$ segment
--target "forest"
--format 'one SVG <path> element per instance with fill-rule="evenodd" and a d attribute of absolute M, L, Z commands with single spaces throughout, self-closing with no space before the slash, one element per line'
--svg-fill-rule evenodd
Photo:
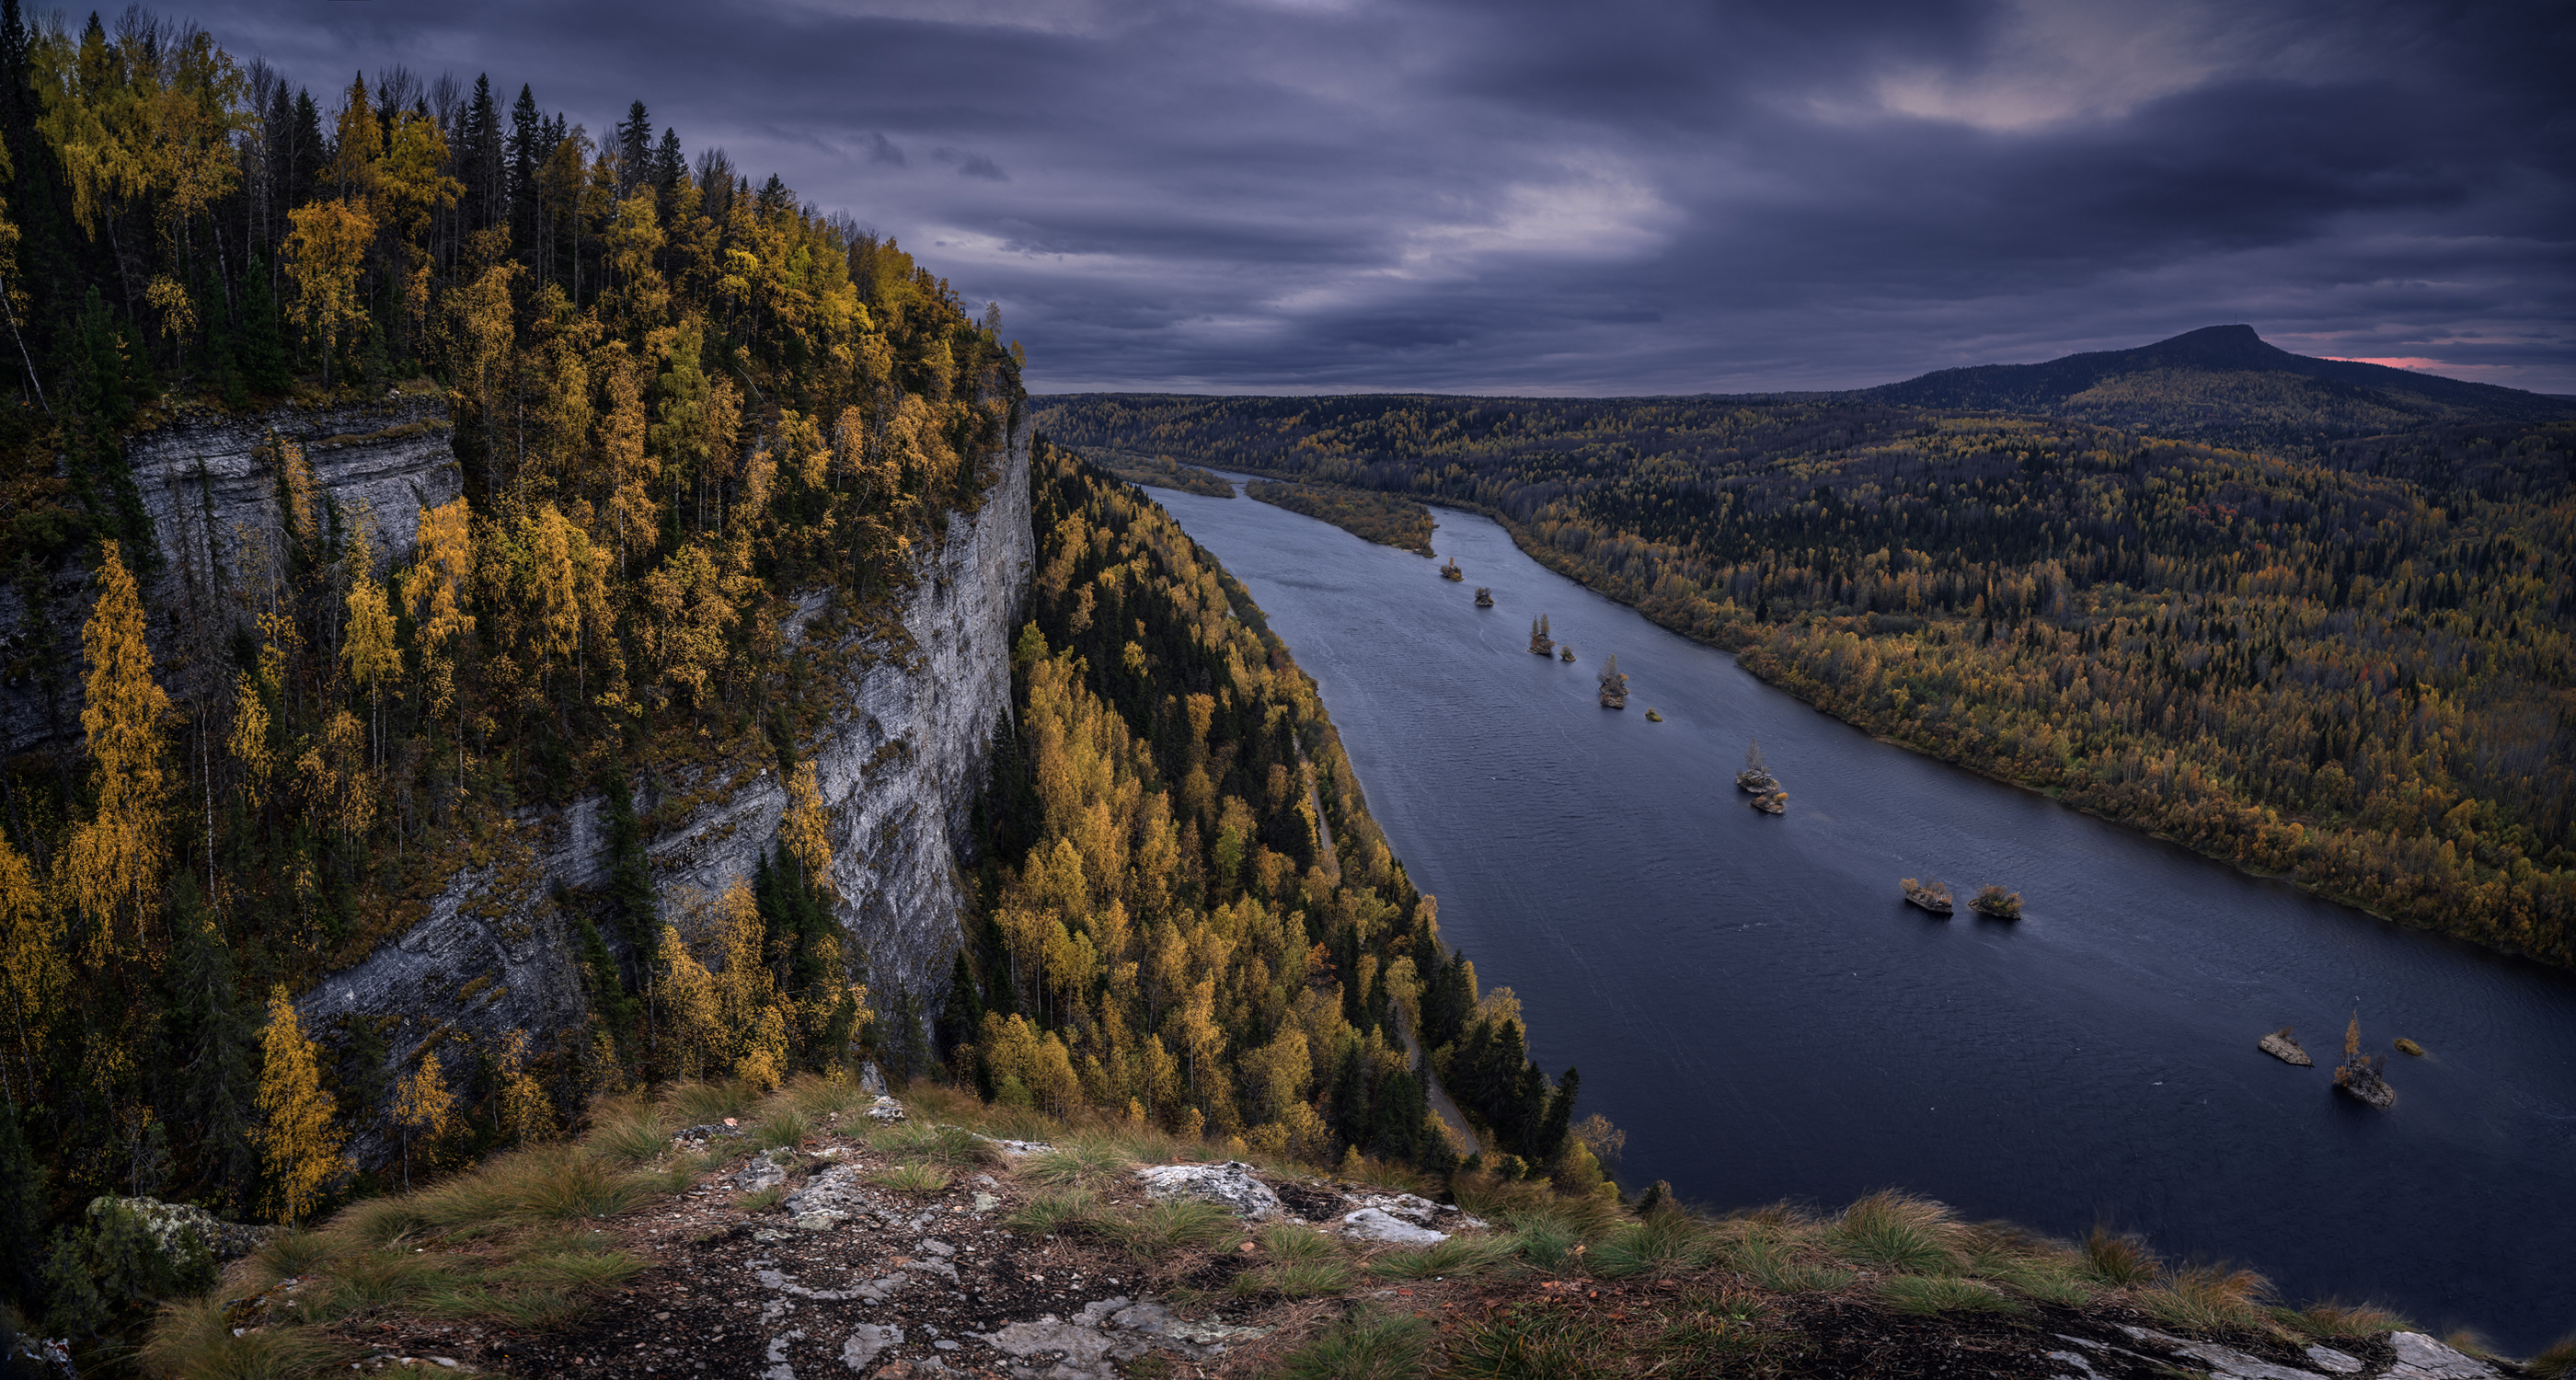
<path fill-rule="evenodd" d="M 0 7 L 0 142 L 7 156 L 0 292 L 11 397 L 0 409 L 0 560 L 32 626 L 81 630 L 73 657 L 38 636 L 12 642 L 10 677 L 54 689 L 80 728 L 0 771 L 0 1297 L 85 1339 L 111 1330 L 109 1228 L 81 1205 L 110 1190 L 288 1221 L 503 1144 L 544 1138 L 597 1090 L 709 1072 L 773 1083 L 791 1069 L 841 1062 L 869 1039 L 861 955 L 843 952 L 824 894 L 829 856 L 799 735 L 830 710 L 832 678 L 777 645 L 790 594 L 831 593 L 819 625 L 901 637 L 885 614 L 925 547 L 994 483 L 1023 400 L 1018 349 L 898 246 L 654 125 L 642 101 L 597 136 L 520 89 L 387 69 L 317 96 L 225 51 L 203 30 L 131 8 L 111 24 L 35 20 Z M 446 1040 L 393 1072 L 375 1020 L 310 1029 L 287 998 L 409 924 L 442 878 L 491 859 L 514 808 L 606 791 L 609 886 L 574 924 L 588 962 L 590 1026 L 486 1046 Z M 128 438 L 177 415 L 252 418 L 385 395 L 444 399 L 464 496 L 400 518 L 401 561 L 367 516 L 334 503 L 296 442 L 274 434 L 259 459 L 285 515 L 277 531 L 240 532 L 212 575 L 211 617 L 145 605 L 166 563 L 125 465 Z M 758 878 L 690 905 L 658 906 L 628 782 L 715 751 L 774 762 L 795 802 Z M 390 1103 L 401 1142 L 396 1164 L 353 1162 L 350 1128 Z"/>
<path fill-rule="evenodd" d="M 1431 557 L 1431 534 L 1434 524 L 1429 511 L 1420 502 L 1400 496 L 1333 485 L 1317 485 L 1255 480 L 1245 490 L 1252 498 L 1329 522 L 1368 540 Z"/>
<path fill-rule="evenodd" d="M 1325 1165 L 1356 1155 L 1443 1173 L 1480 1147 L 1455 1144 L 1428 1108 L 1426 1072 L 1408 1051 L 1418 1040 L 1495 1149 L 1480 1166 L 1551 1175 L 1572 1192 L 1593 1193 L 1605 1180 L 1586 1140 L 1572 1135 L 1576 1074 L 1551 1082 L 1527 1057 L 1517 1001 L 1507 989 L 1480 993 L 1471 962 L 1439 945 L 1436 902 L 1415 890 L 1374 823 L 1318 693 L 1240 585 L 1136 489 L 1041 438 L 1034 457 L 1039 558 L 1033 613 L 1012 654 L 1018 729 L 997 751 L 976 920 L 958 962 L 947 1013 L 956 1075 L 997 1100 L 1062 1116 L 1087 1108 Z"/>
<path fill-rule="evenodd" d="M 1087 458 L 1120 477 L 1139 484 L 1156 486 L 1210 497 L 1231 498 L 1235 496 L 1234 486 L 1230 482 L 1199 467 L 1180 464 L 1165 456 L 1143 455 L 1111 452 L 1096 454 Z"/>
<path fill-rule="evenodd" d="M 2160 439 L 2068 420 L 1902 405 L 1859 394 L 1754 399 L 1206 398 L 1106 395 L 1046 399 L 1037 420 L 1063 443 L 1147 446 L 1225 468 L 1454 504 L 1496 517 L 1534 557 L 1686 634 L 1740 652 L 1745 666 L 1869 731 L 2407 922 L 2563 965 L 2576 963 L 2576 702 L 2570 659 L 2576 422 L 2476 421 L 2267 450 Z"/>

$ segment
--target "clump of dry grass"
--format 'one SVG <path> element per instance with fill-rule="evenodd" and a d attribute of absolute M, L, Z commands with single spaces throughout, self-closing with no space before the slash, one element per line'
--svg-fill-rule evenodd
<path fill-rule="evenodd" d="M 2229 1329 L 2260 1330 L 2268 1319 L 2262 1304 L 2272 1291 L 2269 1281 L 2255 1271 L 2219 1264 L 2187 1266 L 2170 1272 L 2156 1285 L 2134 1294 L 2138 1307 L 2174 1327 L 2205 1331 Z"/>
<path fill-rule="evenodd" d="M 146 1373 L 169 1380 L 308 1380 L 346 1365 L 344 1349 L 307 1328 L 269 1327 L 234 1336 L 221 1303 L 207 1297 L 163 1304 L 139 1355 Z"/>
<path fill-rule="evenodd" d="M 1831 1234 L 1831 1245 L 1845 1258 L 1886 1269 L 1915 1274 L 1955 1274 L 1963 1263 L 1952 1245 L 1963 1236 L 1946 1206 L 1935 1201 L 1884 1189 L 1856 1201 L 1842 1212 Z"/>
<path fill-rule="evenodd" d="M 2276 1322 L 2312 1337 L 2328 1338 L 2378 1335 L 2397 1330 L 2418 1330 L 2412 1322 L 2393 1311 L 2371 1304 L 2348 1305 L 2332 1298 L 2313 1303 L 2303 1309 L 2274 1309 L 2271 1315 Z"/>
<path fill-rule="evenodd" d="M 2576 1375 L 2576 1333 L 2569 1333 L 2524 1363 L 2524 1369 L 2538 1380 L 2563 1380 Z"/>
<path fill-rule="evenodd" d="M 2154 1283 L 2164 1272 L 2163 1264 L 2141 1237 L 2131 1233 L 2115 1233 L 2105 1224 L 2096 1224 L 2083 1246 L 2092 1275 L 2102 1283 L 2120 1287 L 2138 1287 Z"/>

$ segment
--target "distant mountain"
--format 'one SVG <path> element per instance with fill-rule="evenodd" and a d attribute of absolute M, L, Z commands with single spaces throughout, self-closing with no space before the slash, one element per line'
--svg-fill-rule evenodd
<path fill-rule="evenodd" d="M 2576 400 L 2370 364 L 2295 355 L 2262 341 L 2250 325 L 2206 327 L 2137 349 L 2077 354 L 2042 363 L 1944 369 L 1896 384 L 1858 391 L 1860 396 L 1919 406 L 2035 413 L 2171 436 L 2244 444 L 2320 441 L 2449 424 L 2576 421 Z"/>

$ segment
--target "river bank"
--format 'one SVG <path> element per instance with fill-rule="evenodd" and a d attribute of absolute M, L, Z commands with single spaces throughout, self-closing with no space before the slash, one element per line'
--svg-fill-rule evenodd
<path fill-rule="evenodd" d="M 1463 511 L 1443 516 L 1438 545 L 1498 598 L 1486 611 L 1415 558 L 1271 508 L 1155 494 L 1246 585 L 1319 683 L 1379 821 L 1486 980 L 1520 992 L 1547 1066 L 1581 1065 L 1587 1100 L 1631 1132 L 1624 1176 L 1727 1207 L 1785 1198 L 1834 1205 L 1896 1183 L 1986 1215 L 2076 1235 L 2104 1216 L 2176 1253 L 2257 1261 L 2289 1294 L 2389 1298 L 2426 1322 L 2474 1324 L 2536 1348 L 2576 1313 L 2576 1288 L 2513 1269 L 2470 1243 L 2576 1233 L 2576 985 L 2563 973 L 2406 928 L 2357 924 L 2353 912 L 1861 733 L 1764 684 L 1723 655 L 1533 562 L 1502 527 Z M 2356 1004 L 2372 1032 L 2417 1034 L 2438 1057 L 2406 1062 L 2396 1114 L 2338 1109 L 2322 1072 L 2292 1069 L 2252 1048 L 2263 1030 L 2337 1031 Z M 2005 884 L 2028 901 L 2018 926 L 1911 912 L 1894 888 L 1907 875 Z M 1747 739 L 1757 735 L 1795 803 L 1781 821 L 1755 818 L 1731 785 Z M 1591 672 L 1613 651 L 1665 724 L 1599 710 Z M 1583 660 L 1570 668 L 1526 654 L 1526 623 L 1543 612 Z"/>

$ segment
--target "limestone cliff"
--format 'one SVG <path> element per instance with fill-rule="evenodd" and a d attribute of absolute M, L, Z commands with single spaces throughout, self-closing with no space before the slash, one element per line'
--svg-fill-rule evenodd
<path fill-rule="evenodd" d="M 215 678 L 229 678 L 226 641 L 280 576 L 280 476 L 260 454 L 272 434 L 301 444 L 325 504 L 325 519 L 347 527 L 365 522 L 380 565 L 409 555 L 420 507 L 445 503 L 462 492 L 462 473 L 452 451 L 447 401 L 437 394 L 395 394 L 378 403 L 313 408 L 290 405 L 237 414 L 191 407 L 128 442 L 126 459 L 152 527 L 152 551 L 129 561 L 148 573 L 145 592 L 156 671 L 175 699 L 193 699 Z M 86 574 L 72 569 L 36 589 L 0 584 L 0 645 L 15 668 L 0 684 L 0 755 L 15 755 L 78 737 L 81 706 L 79 634 Z"/>
<path fill-rule="evenodd" d="M 1032 565 L 1027 428 L 1020 426 L 974 511 L 951 513 L 944 532 L 919 545 L 911 582 L 886 607 L 852 609 L 845 595 L 807 594 L 782 621 L 780 642 L 809 668 L 835 671 L 828 722 L 807 732 L 798 754 L 815 765 L 829 824 L 839 916 L 880 1015 L 913 1027 L 944 998 L 963 896 L 958 865 L 994 728 L 1010 711 L 1009 645 Z M 368 405 L 230 415 L 197 409 L 135 436 L 126 454 L 155 536 L 147 596 L 156 674 L 183 706 L 209 689 L 228 694 L 234 629 L 248 622 L 281 572 L 280 477 L 262 449 L 272 433 L 302 443 L 331 522 L 368 525 L 380 564 L 408 557 L 420 509 L 453 500 L 463 488 L 443 398 L 407 395 Z M 591 905 L 607 878 L 605 801 L 595 793 L 564 807 L 517 810 L 431 895 L 402 902 L 412 922 L 361 961 L 326 976 L 298 999 L 308 1024 L 342 1040 L 362 1020 L 383 1040 L 389 1076 L 434 1035 L 488 1048 L 509 1030 L 526 1030 L 539 1058 L 568 1054 L 587 1017 L 569 916 Z M 669 915 L 752 874 L 787 804 L 774 757 L 756 733 L 685 762 L 659 762 L 634 782 L 658 893 Z M 83 575 L 74 570 L 43 590 L 0 587 L 0 644 L 22 671 L 0 687 L 0 751 L 70 750 L 79 736 Z M 381 1126 L 361 1126 L 358 1152 L 369 1161 L 382 1156 Z"/>
<path fill-rule="evenodd" d="M 1032 566 L 1027 429 L 1019 429 L 977 511 L 951 515 L 944 539 L 931 545 L 894 613 L 901 631 L 847 631 L 820 593 L 802 600 L 781 629 L 785 646 L 848 668 L 830 724 L 800 744 L 800 759 L 814 763 L 829 822 L 839 914 L 882 1021 L 930 1013 L 945 994 L 963 894 L 958 864 L 986 767 L 993 728 L 1010 712 L 1010 637 Z M 608 881 L 605 799 L 593 793 L 562 809 L 520 811 L 507 822 L 487 860 L 454 873 L 420 920 L 357 964 L 329 975 L 298 1002 L 308 1023 L 345 1030 L 350 1018 L 374 1020 L 386 1045 L 389 1073 L 434 1035 L 461 1036 L 484 1048 L 512 1029 L 526 1030 L 537 1052 L 570 1053 L 564 1037 L 584 1031 L 586 1010 L 569 917 Z M 665 915 L 749 877 L 775 838 L 788 798 L 767 750 L 747 744 L 704 761 L 662 770 L 637 782 L 637 810 L 656 826 L 646 844 Z M 360 1154 L 381 1153 L 380 1126 L 362 1132 Z"/>

